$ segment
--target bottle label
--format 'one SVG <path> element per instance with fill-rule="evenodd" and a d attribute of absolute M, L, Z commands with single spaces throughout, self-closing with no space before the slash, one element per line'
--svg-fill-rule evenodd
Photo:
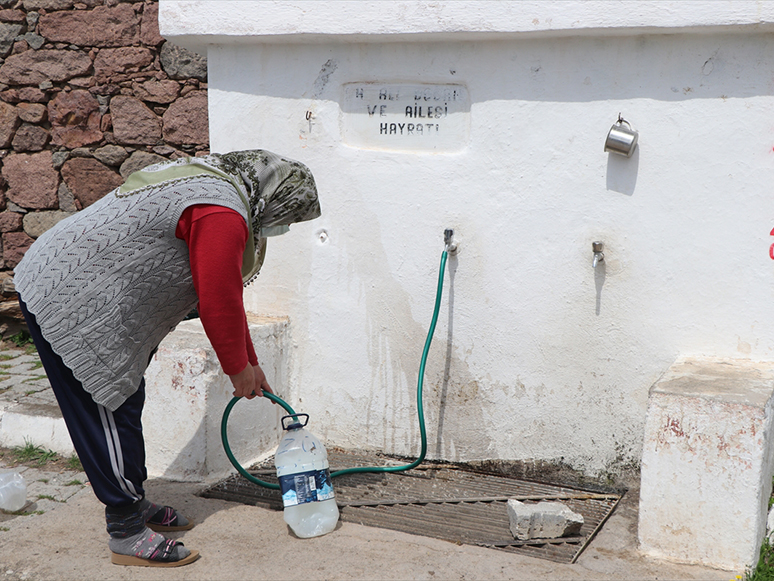
<path fill-rule="evenodd" d="M 279 481 L 284 507 L 294 506 L 311 502 L 322 501 L 334 498 L 334 492 L 331 480 L 329 469 L 307 471 L 299 473 L 280 476 Z"/>

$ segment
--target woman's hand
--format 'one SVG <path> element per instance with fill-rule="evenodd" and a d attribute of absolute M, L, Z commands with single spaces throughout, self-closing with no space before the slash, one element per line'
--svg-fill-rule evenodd
<path fill-rule="evenodd" d="M 255 376 L 256 384 L 259 388 L 256 392 L 257 395 L 262 395 L 262 391 L 265 391 L 269 393 L 274 393 L 267 381 L 265 375 L 260 366 L 261 365 L 257 365 L 252 367 L 254 371 Z"/>
<path fill-rule="evenodd" d="M 259 365 L 253 366 L 249 364 L 239 373 L 235 375 L 230 375 L 229 378 L 234 387 L 233 397 L 243 397 L 250 399 L 262 395 L 262 391 L 273 393 L 267 381 L 264 373 Z"/>

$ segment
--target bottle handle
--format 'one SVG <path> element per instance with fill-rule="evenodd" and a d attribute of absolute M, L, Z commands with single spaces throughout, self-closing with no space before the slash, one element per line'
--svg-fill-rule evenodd
<path fill-rule="evenodd" d="M 295 414 L 283 416 L 281 420 L 283 430 L 287 430 L 296 425 L 299 427 L 305 427 L 307 424 L 309 419 L 309 415 L 305 413 L 298 413 L 300 414 Z M 286 427 L 285 420 L 289 418 L 295 418 L 295 422 Z M 300 419 L 301 415 L 305 417 L 305 420 L 302 424 Z"/>

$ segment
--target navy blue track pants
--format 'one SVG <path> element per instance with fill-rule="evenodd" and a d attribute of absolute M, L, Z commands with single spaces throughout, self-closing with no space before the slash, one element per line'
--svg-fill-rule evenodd
<path fill-rule="evenodd" d="M 96 403 L 44 338 L 34 316 L 28 310 L 20 296 L 20 305 L 39 355 L 61 410 L 75 449 L 98 499 L 108 507 L 117 508 L 130 505 L 144 498 L 143 484 L 147 477 L 141 419 L 145 397 L 144 379 L 134 394 L 114 412 Z"/>

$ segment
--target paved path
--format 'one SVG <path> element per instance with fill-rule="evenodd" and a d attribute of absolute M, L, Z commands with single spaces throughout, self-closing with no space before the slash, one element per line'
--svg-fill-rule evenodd
<path fill-rule="evenodd" d="M 38 404 L 57 404 L 37 353 L 31 349 L 24 349 L 11 346 L 7 343 L 0 344 L 0 412 L 22 402 Z"/>

